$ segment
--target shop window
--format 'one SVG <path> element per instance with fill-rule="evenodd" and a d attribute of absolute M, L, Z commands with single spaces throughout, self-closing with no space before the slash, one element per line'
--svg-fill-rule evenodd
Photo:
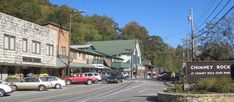
<path fill-rule="evenodd" d="M 15 73 L 15 68 L 13 67 L 9 67 L 8 72 L 9 75 L 14 75 Z"/>

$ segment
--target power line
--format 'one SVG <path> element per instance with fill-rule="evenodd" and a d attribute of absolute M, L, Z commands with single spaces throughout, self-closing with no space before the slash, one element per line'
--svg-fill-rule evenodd
<path fill-rule="evenodd" d="M 219 11 L 212 19 L 210 22 L 214 22 L 213 21 L 224 9 L 230 2 L 232 0 L 230 0 L 227 2 L 226 3 Z M 199 32 L 200 31 L 196 32 L 195 34 Z M 204 28 L 203 27 L 203 29 L 204 29 Z"/>
<path fill-rule="evenodd" d="M 210 27 L 205 31 L 204 32 L 200 34 L 195 36 L 196 37 L 198 37 L 206 33 L 215 26 L 223 19 L 224 19 L 226 15 L 230 12 L 231 12 L 231 11 L 234 7 L 234 6 L 232 6 L 219 20 Z"/>
<path fill-rule="evenodd" d="M 203 23 L 199 25 L 195 30 L 196 32 L 204 23 L 208 22 L 207 21 L 210 17 L 215 11 L 223 1 L 224 0 L 220 0 L 218 4 L 218 6 L 217 4 L 214 10 L 213 10 L 205 20 L 206 21 L 201 22 Z"/>
<path fill-rule="evenodd" d="M 210 0 L 207 6 L 202 13 L 200 17 L 198 22 L 200 23 L 201 21 L 205 16 L 208 12 L 209 10 L 210 12 L 210 9 L 213 5 L 215 1 L 216 0 Z"/>

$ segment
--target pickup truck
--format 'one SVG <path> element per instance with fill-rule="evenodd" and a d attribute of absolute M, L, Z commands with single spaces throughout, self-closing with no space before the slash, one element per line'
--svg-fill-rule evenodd
<path fill-rule="evenodd" d="M 95 77 L 84 76 L 83 74 L 75 73 L 77 74 L 73 74 L 72 76 L 67 77 L 64 79 L 67 85 L 69 85 L 73 83 L 84 83 L 88 85 L 91 85 L 93 83 L 97 83 L 98 81 L 99 80 Z"/>

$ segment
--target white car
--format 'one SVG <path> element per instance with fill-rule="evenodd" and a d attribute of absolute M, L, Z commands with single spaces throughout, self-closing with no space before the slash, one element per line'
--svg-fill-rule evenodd
<path fill-rule="evenodd" d="M 0 97 L 1 97 L 12 92 L 13 92 L 13 90 L 11 86 L 10 86 L 5 83 L 0 83 Z"/>
<path fill-rule="evenodd" d="M 89 77 L 96 77 L 98 80 L 99 81 L 103 80 L 102 79 L 99 73 L 91 72 L 86 72 L 88 73 L 83 73 L 84 76 Z"/>
<path fill-rule="evenodd" d="M 61 89 L 62 87 L 66 86 L 65 80 L 63 80 L 57 77 L 53 76 L 47 76 L 42 78 L 45 79 L 43 80 L 50 81 L 53 87 L 53 88 L 57 89 Z"/>
<path fill-rule="evenodd" d="M 51 82 L 47 81 L 44 80 L 44 79 L 37 77 L 26 77 L 22 80 L 24 81 L 18 82 L 13 82 L 13 90 L 28 90 L 37 89 L 39 91 L 43 91 L 47 89 L 52 88 L 52 86 Z"/>

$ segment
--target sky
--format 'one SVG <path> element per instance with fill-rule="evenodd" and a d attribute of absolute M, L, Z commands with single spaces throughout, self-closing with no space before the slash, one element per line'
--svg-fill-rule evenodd
<path fill-rule="evenodd" d="M 100 15 L 104 15 L 112 18 L 119 25 L 120 29 L 130 22 L 135 21 L 146 28 L 150 35 L 155 35 L 159 36 L 163 38 L 164 42 L 174 47 L 178 46 L 178 45 L 183 43 L 182 39 L 185 39 L 187 35 L 191 32 L 191 25 L 188 19 L 190 8 L 193 8 L 193 15 L 194 19 L 195 27 L 201 25 L 206 19 L 211 13 L 219 3 L 221 1 L 222 1 L 218 7 L 210 17 L 208 20 L 211 20 L 219 11 L 225 4 L 229 0 L 49 0 L 52 4 L 61 5 L 66 5 L 72 8 L 79 10 L 85 11 L 84 15 L 93 15 L 95 14 Z M 219 19 L 234 3 L 232 0 L 222 12 L 218 15 L 216 19 Z M 206 25 L 202 25 L 200 29 L 204 27 Z"/>

